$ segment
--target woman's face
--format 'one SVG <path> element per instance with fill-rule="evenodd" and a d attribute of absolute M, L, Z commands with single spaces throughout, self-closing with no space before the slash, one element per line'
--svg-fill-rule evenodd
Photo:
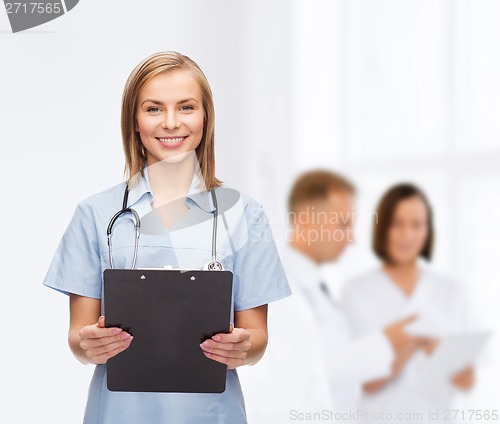
<path fill-rule="evenodd" d="M 418 196 L 413 196 L 399 202 L 395 209 L 391 224 L 389 228 L 387 243 L 387 254 L 392 261 L 397 264 L 405 264 L 413 262 L 417 259 L 425 245 L 428 235 L 428 213 L 427 208 L 423 200 Z"/>
<path fill-rule="evenodd" d="M 147 152 L 148 166 L 160 161 L 176 161 L 186 157 L 187 153 L 196 149 L 201 142 L 203 130 L 204 113 L 200 88 L 197 82 L 188 70 L 176 70 L 157 75 L 147 82 L 141 90 L 138 97 L 135 129 L 140 135 L 141 140 Z"/>

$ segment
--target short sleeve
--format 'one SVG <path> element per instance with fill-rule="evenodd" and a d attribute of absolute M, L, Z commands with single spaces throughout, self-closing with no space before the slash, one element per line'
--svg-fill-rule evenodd
<path fill-rule="evenodd" d="M 93 298 L 102 298 L 102 282 L 99 249 L 96 229 L 90 202 L 82 201 L 77 206 L 73 216 L 60 242 L 43 283 L 46 287 L 50 287 L 67 295 L 71 293 Z"/>
<path fill-rule="evenodd" d="M 247 231 L 247 240 L 234 254 L 233 278 L 234 288 L 234 307 L 235 311 L 248 309 L 287 297 L 292 294 L 272 233 L 270 225 L 262 206 L 256 202 L 252 202 L 246 205 L 245 212 Z"/>

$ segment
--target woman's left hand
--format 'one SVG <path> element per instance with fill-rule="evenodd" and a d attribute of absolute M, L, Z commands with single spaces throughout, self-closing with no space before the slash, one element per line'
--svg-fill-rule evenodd
<path fill-rule="evenodd" d="M 229 333 L 219 333 L 215 335 L 210 339 L 206 339 L 200 346 L 206 357 L 216 361 L 227 365 L 228 369 L 232 369 L 242 365 L 245 365 L 248 353 L 251 347 L 250 336 L 250 332 L 243 328 L 234 328 L 233 324 L 230 324 L 230 329 Z"/>
<path fill-rule="evenodd" d="M 461 390 L 466 391 L 471 390 L 474 385 L 474 367 L 470 366 L 452 376 L 451 383 L 457 388 Z"/>

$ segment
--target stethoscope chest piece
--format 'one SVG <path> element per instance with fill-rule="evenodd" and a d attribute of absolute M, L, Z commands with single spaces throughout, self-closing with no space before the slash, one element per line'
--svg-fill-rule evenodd
<path fill-rule="evenodd" d="M 224 271 L 225 269 L 221 262 L 220 262 L 216 260 L 212 260 L 206 264 L 203 268 L 203 270 L 212 271 Z"/>

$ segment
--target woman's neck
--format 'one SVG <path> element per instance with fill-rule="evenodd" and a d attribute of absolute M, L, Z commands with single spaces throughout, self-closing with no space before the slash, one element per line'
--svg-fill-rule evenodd
<path fill-rule="evenodd" d="M 196 154 L 194 150 L 178 161 L 157 161 L 153 163 L 148 159 L 148 175 L 152 192 L 153 192 L 155 199 L 162 199 L 162 202 L 169 202 L 186 196 L 190 187 L 195 169 L 195 162 Z"/>
<path fill-rule="evenodd" d="M 391 278 L 392 282 L 398 286 L 402 290 L 405 295 L 409 297 L 413 292 L 419 279 L 420 271 L 416 261 L 412 261 L 407 263 L 391 263 L 385 262 L 383 265 L 383 271 Z"/>

